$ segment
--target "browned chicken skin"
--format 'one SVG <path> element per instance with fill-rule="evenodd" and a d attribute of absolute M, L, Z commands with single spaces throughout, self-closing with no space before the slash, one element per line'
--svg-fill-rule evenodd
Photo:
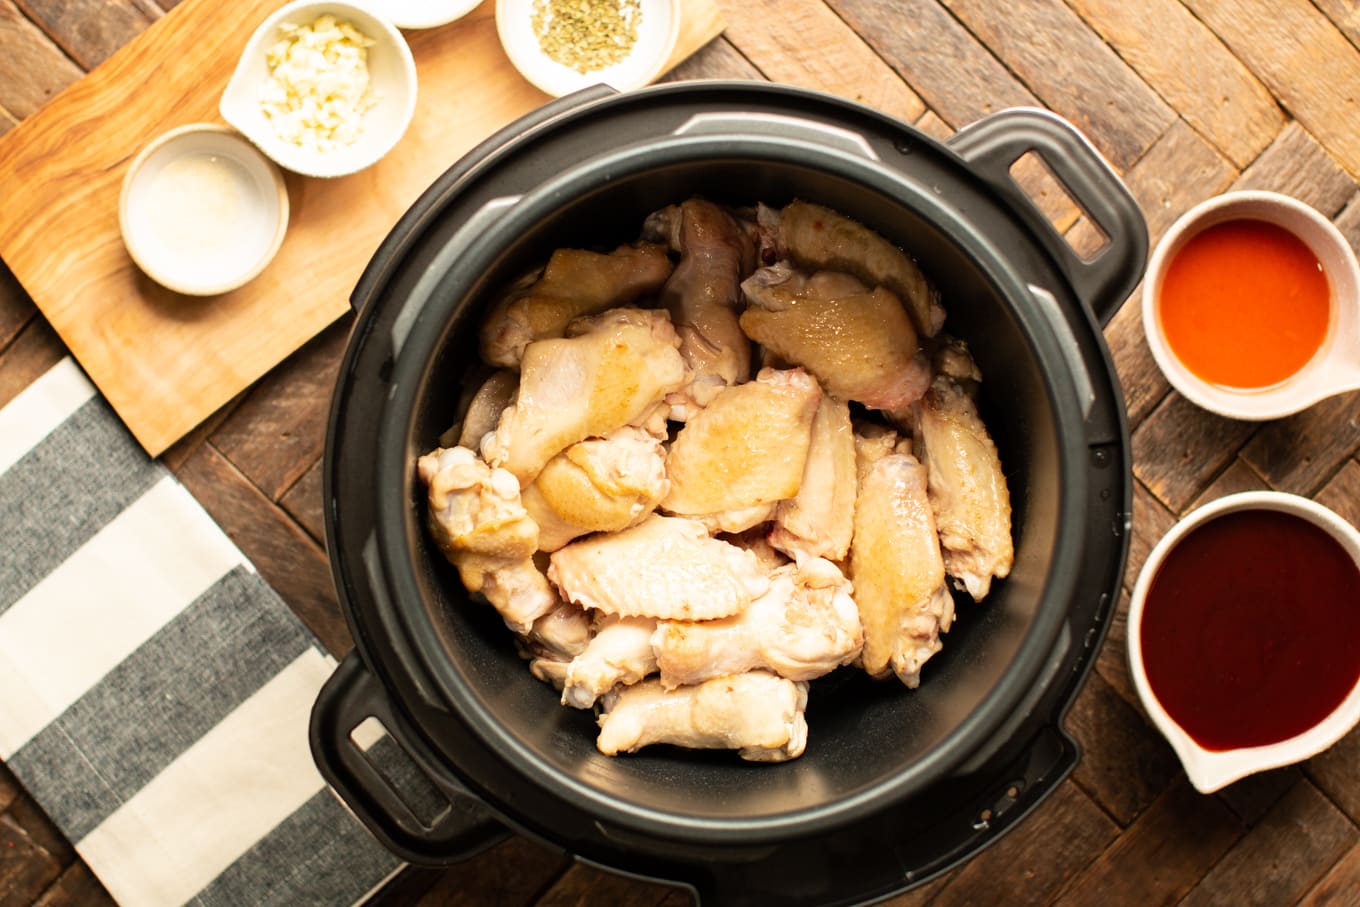
<path fill-rule="evenodd" d="M 945 314 L 932 287 L 917 264 L 900 249 L 872 230 L 852 219 L 825 207 L 802 201 L 793 201 L 779 212 L 776 246 L 780 255 L 809 270 L 831 270 L 852 273 L 871 286 L 882 286 L 893 292 L 907 307 L 917 330 L 925 337 L 934 337 L 943 325 Z"/>
<path fill-rule="evenodd" d="M 860 488 L 855 512 L 855 535 L 850 554 L 850 573 L 865 635 L 862 662 L 865 671 L 878 678 L 895 674 L 910 688 L 919 685 L 921 665 L 940 648 L 939 634 L 948 629 L 953 617 L 953 604 L 945 583 L 945 571 L 927 490 L 926 470 L 910 454 L 892 453 L 875 460 L 869 467 Z"/>
<path fill-rule="evenodd" d="M 529 342 L 562 336 L 568 324 L 577 317 L 597 313 L 609 308 L 630 305 L 646 294 L 657 292 L 669 276 L 673 267 L 663 247 L 653 244 L 623 245 L 608 255 L 580 249 L 560 249 L 553 253 L 541 273 L 522 282 L 497 303 L 484 321 L 480 337 L 482 356 L 487 363 L 517 369 Z"/>
<path fill-rule="evenodd" d="M 853 278 L 837 272 L 804 273 L 784 263 L 758 270 L 742 284 L 749 308 L 739 317 L 742 329 L 754 340 L 787 361 L 802 366 L 818 378 L 827 392 L 843 400 L 853 400 L 879 410 L 896 411 L 905 409 L 925 392 L 930 380 L 929 364 L 919 347 L 916 329 L 895 294 L 881 287 L 870 290 Z"/>
<path fill-rule="evenodd" d="M 665 312 L 622 308 L 572 322 L 569 337 L 537 341 L 527 346 L 522 364 L 519 389 L 512 406 L 504 411 L 494 431 L 482 438 L 481 453 L 492 466 L 503 466 L 525 485 L 533 481 L 545 464 L 568 446 L 591 437 L 600 437 L 624 426 L 642 424 L 683 381 L 686 372 L 678 351 L 678 340 Z"/>
<path fill-rule="evenodd" d="M 723 390 L 677 434 L 666 461 L 671 487 L 661 505 L 663 510 L 703 521 L 711 529 L 737 533 L 767 519 L 777 502 L 798 494 L 811 441 L 811 429 L 822 393 L 816 381 L 800 369 L 790 370 L 764 369 L 754 381 Z"/>
<path fill-rule="evenodd" d="M 929 491 L 947 572 L 962 583 L 974 600 L 981 601 L 989 592 L 993 579 L 1008 576 L 1014 559 L 1009 492 L 997 449 L 986 429 L 973 399 L 958 381 L 940 373 L 917 408 L 915 448 L 929 471 Z"/>

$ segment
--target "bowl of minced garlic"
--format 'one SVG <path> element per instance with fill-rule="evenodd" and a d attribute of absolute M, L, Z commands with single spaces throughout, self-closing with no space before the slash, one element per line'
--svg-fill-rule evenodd
<path fill-rule="evenodd" d="M 403 136 L 414 114 L 417 89 L 416 69 L 410 49 L 395 25 L 362 7 L 347 3 L 296 0 L 275 11 L 254 31 L 222 96 L 220 106 L 222 117 L 281 167 L 306 176 L 337 177 L 357 172 L 380 160 Z"/>
<path fill-rule="evenodd" d="M 644 86 L 663 73 L 677 43 L 680 13 L 678 0 L 498 0 L 496 7 L 497 30 L 503 46 L 512 63 L 528 81 L 547 94 L 557 97 L 601 82 L 621 91 Z"/>

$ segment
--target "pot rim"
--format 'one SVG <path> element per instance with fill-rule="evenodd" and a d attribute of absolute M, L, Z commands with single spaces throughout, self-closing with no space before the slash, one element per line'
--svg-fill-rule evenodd
<path fill-rule="evenodd" d="M 377 555 L 391 602 L 418 600 L 407 525 L 411 485 L 409 430 L 430 361 L 445 340 L 444 328 L 468 291 L 475 288 L 501 249 L 510 247 L 525 229 L 555 215 L 588 191 L 696 159 L 773 162 L 818 170 L 878 193 L 912 210 L 955 243 L 980 269 L 1001 297 L 1014 302 L 1026 298 L 1027 286 L 1010 273 L 1003 257 L 967 227 L 946 204 L 881 164 L 838 149 L 770 137 L 694 136 L 653 140 L 605 152 L 563 172 L 521 197 L 456 256 L 479 265 L 464 279 L 451 267 L 427 271 L 428 293 L 416 310 L 403 313 L 410 327 L 394 355 L 390 392 L 381 420 L 374 490 L 397 482 L 407 493 L 379 498 L 376 510 Z M 975 709 L 921 759 L 875 783 L 830 802 L 751 818 L 715 818 L 666 812 L 620 799 L 545 761 L 524 746 L 463 681 L 427 621 L 412 618 L 410 608 L 389 611 L 388 622 L 415 659 L 402 669 L 421 672 L 416 684 L 437 694 L 441 705 L 458 714 L 485 747 L 501 755 L 528 784 L 553 787 L 556 794 L 592 816 L 633 830 L 709 843 L 771 841 L 823 831 L 860 820 L 866 811 L 884 810 L 947 776 L 976 751 L 995 742 L 991 736 L 1021 702 L 1051 659 L 1077 578 L 1086 495 L 1085 483 L 1061 481 L 1057 537 L 1042 596 L 1014 660 L 984 700 L 987 707 Z M 1072 385 L 1045 368 L 1044 378 L 1055 422 L 1059 474 L 1065 477 L 1085 467 L 1083 411 Z M 1043 318 L 1016 304 L 1014 314 L 1036 355 L 1048 363 L 1066 362 L 1057 339 Z M 433 741 L 460 777 L 467 775 L 455 756 Z M 400 304 L 410 307 L 415 291 Z"/>

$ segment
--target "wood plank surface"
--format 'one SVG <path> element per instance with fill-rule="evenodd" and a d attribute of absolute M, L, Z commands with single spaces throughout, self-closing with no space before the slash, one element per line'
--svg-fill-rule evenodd
<path fill-rule="evenodd" d="M 945 0 L 945 4 L 1044 104 L 1078 125 L 1115 166 L 1121 170 L 1131 167 L 1177 116 L 1062 0 L 1018 0 L 1009 4 L 1010 14 L 1004 17 L 995 16 L 995 5 L 984 0 Z"/>
<path fill-rule="evenodd" d="M 789 4 L 786 0 L 718 0 L 726 24 L 725 37 L 744 57 L 763 61 L 762 73 L 768 80 L 826 91 L 876 108 L 911 123 L 925 112 L 924 102 L 874 52 L 871 47 L 822 3 Z"/>
<path fill-rule="evenodd" d="M 1073 0 L 1070 5 L 1180 116 L 1238 168 L 1247 166 L 1270 142 L 1283 125 L 1285 117 L 1266 87 L 1178 0 L 1142 0 L 1137 4 L 1113 0 Z"/>
<path fill-rule="evenodd" d="M 424 92 L 416 127 L 391 159 L 367 175 L 329 185 L 289 178 L 292 201 L 304 215 L 253 299 L 229 297 L 186 311 L 130 277 L 105 197 L 135 146 L 178 121 L 216 117 L 213 88 L 201 88 L 206 41 L 231 42 L 282 0 L 240 0 L 225 17 L 221 0 L 0 0 L 0 406 L 73 348 L 82 331 L 125 330 L 147 312 L 108 303 L 88 325 L 74 324 L 81 303 L 102 288 L 143 293 L 183 331 L 210 330 L 217 351 L 186 345 L 199 362 L 241 358 L 226 320 L 249 316 L 287 339 L 248 369 L 233 360 L 230 380 L 210 394 L 191 388 L 197 426 L 165 433 L 163 459 L 333 653 L 352 646 L 331 581 L 324 540 L 321 449 L 331 386 L 351 327 L 345 297 L 368 253 L 408 201 L 478 136 L 452 129 L 501 122 L 545 100 L 525 83 L 482 74 L 478 92 Z M 1018 104 L 1047 107 L 1079 124 L 1121 173 L 1144 212 L 1154 242 L 1193 203 L 1228 189 L 1263 188 L 1292 194 L 1334 219 L 1353 246 L 1360 245 L 1360 8 L 1350 0 L 1024 0 L 1008 5 L 964 0 L 689 0 L 705 11 L 692 25 L 692 51 L 665 79 L 731 78 L 790 82 L 867 103 L 941 140 L 987 113 Z M 1274 488 L 1310 495 L 1360 525 L 1360 393 L 1332 398 L 1294 417 L 1258 425 L 1206 414 L 1170 389 L 1147 350 L 1136 289 L 1104 331 L 1126 399 L 1134 460 L 1129 556 L 1121 595 L 1093 669 L 1063 722 L 1084 753 L 1076 770 L 1019 827 L 963 865 L 883 903 L 889 907 L 1231 905 L 1352 905 L 1360 901 L 1360 729 L 1305 763 L 1253 776 L 1212 795 L 1197 794 L 1141 707 L 1126 664 L 1128 594 L 1153 545 L 1188 510 L 1236 490 Z M 689 893 L 576 863 L 568 856 L 517 834 L 478 857 L 446 870 L 408 870 L 375 896 L 374 907 L 562 907 L 566 905 L 688 905 Z M 0 907 L 103 905 L 113 902 L 31 797 L 0 764 Z M 493 46 L 493 2 L 456 27 L 408 33 L 426 84 L 488 59 L 458 60 L 461 33 Z M 1026 157 L 1014 173 L 1077 250 L 1094 249 L 1095 232 L 1038 163 Z M 102 367 L 162 391 L 141 348 L 125 344 L 107 353 Z M 326 300 L 276 305 L 293 280 L 325 284 Z M 175 82 L 174 102 L 125 87 L 132 75 Z M 85 244 L 53 240 L 52 224 L 91 233 Z M 381 216 L 353 230 L 347 211 L 359 203 Z M 317 238 L 338 235 L 345 250 L 316 254 Z M 31 293 L 34 274 L 62 294 Z M 443 115 L 451 132 L 422 131 Z M 162 61 L 167 45 L 186 59 Z"/>
<path fill-rule="evenodd" d="M 1267 85 L 1290 115 L 1321 140 L 1353 178 L 1360 177 L 1360 105 L 1354 89 L 1360 82 L 1360 56 L 1333 23 L 1308 0 L 1184 0 L 1186 6 L 1222 39 L 1232 52 Z"/>

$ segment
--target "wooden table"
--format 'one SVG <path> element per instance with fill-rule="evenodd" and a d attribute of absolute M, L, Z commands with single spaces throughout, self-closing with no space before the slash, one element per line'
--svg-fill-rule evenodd
<path fill-rule="evenodd" d="M 1229 188 L 1257 187 L 1289 192 L 1325 212 L 1354 242 L 1360 239 L 1360 6 L 1335 0 L 1046 0 L 720 0 L 730 28 L 669 78 L 732 77 L 792 82 L 856 98 L 943 137 L 996 108 L 1045 105 L 1079 125 L 1122 173 L 1143 206 L 1155 240 L 1188 205 Z M 888 902 L 896 907 L 924 904 L 1360 904 L 1360 732 L 1310 762 L 1255 777 L 1209 797 L 1196 794 L 1139 707 L 1126 671 L 1122 607 L 1098 662 L 1066 722 L 1085 750 L 1077 771 L 1019 829 L 959 869 Z M 350 322 L 342 319 L 170 450 L 163 459 L 333 652 L 351 647 L 329 576 L 322 538 L 320 461 L 328 398 Z M 1169 390 L 1145 347 L 1136 298 L 1125 305 L 1106 330 L 1127 396 L 1135 457 L 1134 530 L 1126 590 L 1151 546 L 1178 515 L 1207 499 L 1239 489 L 1270 487 L 1313 496 L 1360 524 L 1360 395 L 1337 396 L 1291 419 L 1254 426 L 1210 416 Z M 0 0 L 0 132 L 6 131 L 165 13 L 173 0 Z M 687 904 L 687 893 L 588 869 L 523 838 L 512 838 L 484 855 L 445 872 L 409 872 L 380 896 L 389 904 Z M 40 810 L 0 765 L 0 904 L 107 904 L 108 897 Z M 0 406 L 66 352 L 7 269 L 0 267 Z M 1088 239 L 1076 212 L 1055 204 L 1054 218 L 1078 247 Z"/>

